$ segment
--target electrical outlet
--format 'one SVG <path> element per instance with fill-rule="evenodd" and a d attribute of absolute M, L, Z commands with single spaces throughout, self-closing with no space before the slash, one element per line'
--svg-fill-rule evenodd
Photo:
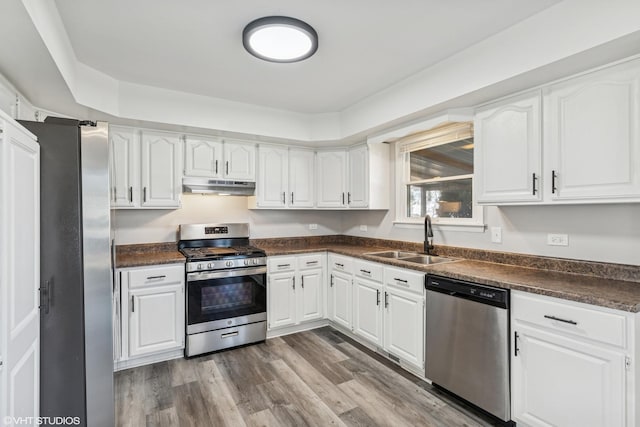
<path fill-rule="evenodd" d="M 309 229 L 312 230 L 317 230 L 318 226 L 318 224 L 309 224 Z"/>
<path fill-rule="evenodd" d="M 360 225 L 359 228 L 360 231 L 366 232 L 367 230 L 367 225 Z"/>
<path fill-rule="evenodd" d="M 568 239 L 568 235 L 566 234 L 547 234 L 547 244 L 553 246 L 568 246 L 569 244 Z"/>
<path fill-rule="evenodd" d="M 491 241 L 494 243 L 502 243 L 502 231 L 501 227 L 491 227 Z"/>

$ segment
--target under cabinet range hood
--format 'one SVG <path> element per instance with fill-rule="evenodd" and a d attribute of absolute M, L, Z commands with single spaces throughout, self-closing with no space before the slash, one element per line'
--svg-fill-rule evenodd
<path fill-rule="evenodd" d="M 226 180 L 219 180 L 207 178 L 184 177 L 183 180 L 183 193 L 189 193 L 219 195 L 248 196 L 253 196 L 255 192 L 255 182 L 250 182 Z"/>

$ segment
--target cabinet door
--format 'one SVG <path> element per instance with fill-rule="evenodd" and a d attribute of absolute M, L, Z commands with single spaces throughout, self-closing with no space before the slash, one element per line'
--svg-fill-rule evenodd
<path fill-rule="evenodd" d="M 180 205 L 182 161 L 182 144 L 177 135 L 165 133 L 142 132 L 142 207 L 179 207 Z"/>
<path fill-rule="evenodd" d="M 349 182 L 347 196 L 347 202 L 349 207 L 356 208 L 361 208 L 368 207 L 369 201 L 369 173 L 368 150 L 367 145 L 361 145 L 349 150 L 348 162 L 349 166 L 348 170 Z"/>
<path fill-rule="evenodd" d="M 224 176 L 226 179 L 243 181 L 255 181 L 255 166 L 256 148 L 255 144 L 229 141 L 225 141 L 224 148 Z"/>
<path fill-rule="evenodd" d="M 263 207 L 285 207 L 288 190 L 287 184 L 288 176 L 288 151 L 286 147 L 264 145 L 260 145 L 258 152 L 259 172 L 259 176 L 257 182 L 258 202 L 258 206 Z"/>
<path fill-rule="evenodd" d="M 640 64 L 637 60 L 552 86 L 545 93 L 545 142 L 549 145 L 545 149 L 549 154 L 546 182 L 552 199 L 585 199 L 596 198 L 619 199 L 640 197 Z"/>
<path fill-rule="evenodd" d="M 351 292 L 352 286 L 350 276 L 339 272 L 333 272 L 330 281 L 330 294 L 331 316 L 332 321 L 345 327 L 351 329 Z"/>
<path fill-rule="evenodd" d="M 541 172 L 541 99 L 538 91 L 502 103 L 476 113 L 474 124 L 474 169 L 478 200 L 482 203 L 492 203 L 533 202 L 540 201 L 542 197 Z"/>
<path fill-rule="evenodd" d="M 313 207 L 315 202 L 315 154 L 313 151 L 292 149 L 289 152 L 289 175 L 288 179 L 289 187 L 289 206 L 293 208 L 306 208 Z"/>
<path fill-rule="evenodd" d="M 37 417 L 39 413 L 40 361 L 40 300 L 39 296 L 40 278 L 39 269 L 40 249 L 40 147 L 33 137 L 7 121 L 3 121 L 0 113 L 0 294 L 0 392 L 0 415 L 11 417 Z M 9 420 L 5 425 L 15 425 Z"/>
<path fill-rule="evenodd" d="M 221 172 L 223 159 L 222 155 L 223 145 L 221 141 L 209 139 L 198 138 L 187 136 L 185 140 L 185 176 L 202 177 L 217 178 L 221 176 Z"/>
<path fill-rule="evenodd" d="M 384 349 L 421 369 L 424 367 L 424 297 L 419 296 L 393 289 L 385 288 L 384 343 Z"/>
<path fill-rule="evenodd" d="M 168 350 L 183 348 L 185 299 L 184 301 L 183 284 L 150 288 L 129 290 L 129 356 L 133 357 Z"/>
<path fill-rule="evenodd" d="M 323 318 L 322 300 L 323 278 L 322 269 L 304 270 L 300 275 L 300 288 L 297 293 L 298 302 L 297 300 L 298 313 L 297 318 L 298 322 L 304 322 Z"/>
<path fill-rule="evenodd" d="M 512 344 L 512 348 L 518 348 L 518 356 L 512 355 L 512 417 L 519 425 L 576 427 L 589 426 L 625 426 L 625 360 L 623 355 L 600 346 L 592 345 L 517 323 L 513 328 L 518 335 L 517 342 Z"/>
<path fill-rule="evenodd" d="M 328 207 L 341 208 L 346 206 L 346 187 L 347 165 L 347 155 L 345 150 L 336 150 L 334 151 L 321 151 L 317 153 L 316 161 L 317 167 L 317 207 Z"/>
<path fill-rule="evenodd" d="M 295 278 L 295 274 L 292 270 L 292 272 L 269 274 L 268 299 L 268 308 L 267 310 L 270 328 L 274 328 L 296 324 Z"/>
<path fill-rule="evenodd" d="M 123 128 L 115 126 L 109 126 L 110 155 L 110 165 L 111 171 L 110 175 L 111 185 L 111 207 L 134 207 L 139 205 L 140 196 L 139 175 L 139 161 L 138 157 L 139 149 L 138 132 L 132 128 Z"/>
<path fill-rule="evenodd" d="M 353 306 L 353 329 L 355 333 L 365 338 L 373 344 L 382 347 L 383 343 L 382 339 L 383 321 L 382 300 L 383 298 L 381 285 L 364 279 L 355 278 L 353 292 L 354 301 Z"/>

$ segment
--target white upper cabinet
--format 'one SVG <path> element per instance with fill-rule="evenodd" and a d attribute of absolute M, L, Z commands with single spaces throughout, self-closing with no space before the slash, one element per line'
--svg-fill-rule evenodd
<path fill-rule="evenodd" d="M 144 131 L 141 138 L 142 206 L 147 207 L 179 207 L 182 182 L 182 141 L 176 134 Z"/>
<path fill-rule="evenodd" d="M 262 207 L 281 208 L 286 206 L 288 190 L 288 151 L 286 147 L 265 145 L 260 145 L 258 152 L 258 164 L 259 176 L 257 182 L 257 188 L 258 206 Z"/>
<path fill-rule="evenodd" d="M 222 176 L 223 150 L 223 145 L 222 141 L 214 139 L 208 139 L 187 135 L 185 139 L 185 176 L 218 178 Z"/>
<path fill-rule="evenodd" d="M 126 128 L 114 126 L 109 126 L 110 153 L 111 207 L 132 207 L 136 206 L 140 195 L 139 166 L 139 134 L 132 128 Z"/>
<path fill-rule="evenodd" d="M 549 167 L 547 181 L 552 200 L 586 200 L 596 198 L 617 199 L 640 198 L 640 112 L 638 108 L 640 101 L 640 61 L 636 60 L 554 85 L 545 90 L 545 108 L 544 121 Z"/>
<path fill-rule="evenodd" d="M 542 199 L 541 181 L 541 99 L 540 92 L 536 91 L 486 107 L 476 113 L 474 124 L 474 171 L 477 188 L 477 199 L 479 203 L 510 202 L 536 202 Z"/>
<path fill-rule="evenodd" d="M 485 204 L 568 203 L 615 203 L 640 201 L 640 60 L 634 60 L 552 84 L 542 89 L 542 115 L 537 92 L 520 95 L 478 110 L 475 119 L 475 167 L 478 201 Z"/>
<path fill-rule="evenodd" d="M 364 208 L 368 207 L 369 199 L 369 180 L 368 182 L 369 172 L 368 149 L 366 145 L 360 145 L 349 149 L 348 158 L 349 156 L 349 173 L 347 201 L 349 207 L 357 207 Z"/>
<path fill-rule="evenodd" d="M 325 208 L 343 208 L 347 206 L 347 151 L 342 149 L 327 151 L 319 151 L 317 154 L 317 206 Z"/>
<path fill-rule="evenodd" d="M 247 181 L 255 181 L 256 177 L 255 165 L 256 155 L 256 145 L 252 143 L 230 140 L 224 140 L 224 169 L 223 173 L 225 178 L 230 180 Z"/>
<path fill-rule="evenodd" d="M 312 150 L 296 149 L 290 148 L 289 155 L 288 171 L 289 175 L 288 179 L 289 195 L 289 207 L 294 208 L 310 208 L 314 206 L 315 202 L 315 154 Z"/>

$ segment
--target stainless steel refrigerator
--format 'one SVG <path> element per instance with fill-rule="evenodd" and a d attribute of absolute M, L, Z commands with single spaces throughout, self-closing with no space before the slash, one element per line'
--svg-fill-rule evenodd
<path fill-rule="evenodd" d="M 83 426 L 98 427 L 114 425 L 114 412 L 111 285 L 108 125 L 103 122 L 82 122 L 75 120 L 48 117 L 44 122 L 20 121 L 23 125 L 38 137 L 41 156 L 41 255 L 40 263 L 41 291 L 40 325 L 41 329 L 40 366 L 40 417 L 79 417 Z"/>

